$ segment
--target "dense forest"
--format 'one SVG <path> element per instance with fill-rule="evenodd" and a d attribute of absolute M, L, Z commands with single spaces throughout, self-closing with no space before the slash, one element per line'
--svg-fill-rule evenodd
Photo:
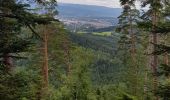
<path fill-rule="evenodd" d="M 118 19 L 118 25 L 105 28 L 101 28 L 97 29 L 92 27 L 85 29 L 82 27 L 75 31 L 68 27 L 56 17 L 58 13 L 57 6 L 57 0 L 0 0 L 0 100 L 170 100 L 170 67 L 169 63 L 170 43 L 170 0 L 119 0 L 122 8 L 122 12 Z M 137 9 L 136 2 L 141 5 L 141 9 Z"/>

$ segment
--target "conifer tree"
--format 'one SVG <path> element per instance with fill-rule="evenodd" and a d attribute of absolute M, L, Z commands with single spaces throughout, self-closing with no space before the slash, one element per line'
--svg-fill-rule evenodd
<path fill-rule="evenodd" d="M 31 30 L 34 35 L 38 36 L 35 30 L 34 31 L 34 26 L 38 24 L 47 24 L 51 21 L 57 21 L 53 18 L 49 17 L 41 17 L 37 15 L 30 13 L 27 9 L 29 6 L 29 4 L 25 4 L 18 2 L 17 2 L 14 0 L 1 0 L 0 3 L 0 19 L 2 22 L 0 32 L 1 30 L 1 35 L 3 39 L 1 40 L 3 45 L 2 44 L 2 48 L 1 52 L 2 56 L 1 56 L 4 60 L 3 59 L 3 63 L 8 69 L 12 68 L 10 67 L 15 65 L 12 64 L 12 58 L 18 57 L 17 58 L 21 58 L 11 54 L 14 54 L 26 51 L 31 43 L 30 42 L 31 36 L 30 39 L 19 39 L 17 35 L 21 33 L 21 28 L 23 27 L 27 27 Z M 13 41 L 9 38 L 11 38 L 18 41 Z"/>
<path fill-rule="evenodd" d="M 163 60 L 160 68 L 159 68 L 160 70 L 158 71 L 158 75 L 162 76 L 161 77 L 159 82 L 160 82 L 157 93 L 160 97 L 160 98 L 164 100 L 168 100 L 170 99 L 169 88 L 170 90 L 169 86 L 170 86 L 169 80 L 170 82 L 169 75 L 169 71 L 170 73 L 169 66 L 169 55 L 170 51 L 169 42 L 169 38 L 168 40 L 170 31 L 169 29 L 170 23 L 169 25 L 170 20 L 167 18 L 170 16 L 169 11 L 168 12 L 170 6 L 170 2 L 165 0 L 161 2 L 164 7 L 162 8 L 161 15 L 161 23 L 160 21 L 157 27 L 157 30 L 156 31 L 160 33 L 162 36 L 163 37 L 167 37 L 162 39 L 163 42 L 159 43 L 160 44 L 155 44 L 156 48 L 156 50 L 152 53 L 159 56 L 161 55 L 163 56 L 162 59 Z M 162 78 L 163 76 L 163 80 Z"/>
<path fill-rule="evenodd" d="M 158 100 L 160 98 L 154 94 L 156 93 L 156 92 L 158 88 L 158 79 L 157 75 L 158 63 L 158 56 L 154 53 L 152 52 L 155 52 L 157 47 L 156 48 L 156 44 L 158 44 L 159 43 L 158 38 L 158 33 L 161 33 L 158 31 L 159 29 L 158 27 L 161 20 L 160 17 L 161 19 L 161 12 L 160 14 L 162 7 L 163 9 L 162 5 L 162 1 L 164 0 L 144 0 L 146 1 L 142 1 L 142 6 L 145 7 L 147 6 L 145 5 L 150 5 L 149 10 L 142 16 L 144 19 L 144 23 L 146 24 L 141 25 L 140 23 L 140 25 L 144 27 L 142 28 L 148 29 L 146 30 L 150 32 L 149 37 L 149 52 L 150 58 L 149 63 L 152 70 L 153 78 L 153 90 L 152 88 L 154 95 L 155 95 L 154 100 Z"/>
<path fill-rule="evenodd" d="M 137 31 L 135 27 L 136 23 L 137 20 L 139 15 L 139 11 L 136 9 L 135 8 L 135 0 L 120 0 L 120 2 L 123 7 L 123 11 L 121 15 L 119 17 L 119 26 L 120 32 L 124 33 L 124 36 L 120 39 L 122 40 L 129 41 L 124 44 L 125 45 L 127 46 L 125 47 L 131 47 L 129 48 L 124 49 L 126 50 L 130 50 L 128 51 L 131 57 L 130 56 L 131 60 L 131 65 L 127 65 L 133 68 L 130 69 L 134 69 L 133 70 L 132 74 L 135 74 L 131 76 L 134 76 L 130 78 L 134 78 L 133 82 L 129 84 L 132 85 L 133 83 L 133 94 L 135 94 L 136 96 L 138 84 L 137 82 L 138 72 L 137 73 L 138 67 L 136 57 L 136 31 Z M 123 37 L 127 39 L 122 39 Z"/>

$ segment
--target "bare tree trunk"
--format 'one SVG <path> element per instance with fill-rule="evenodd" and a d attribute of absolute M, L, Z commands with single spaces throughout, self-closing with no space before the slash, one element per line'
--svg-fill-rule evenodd
<path fill-rule="evenodd" d="M 152 41 L 151 39 L 152 52 L 154 52 L 156 50 L 156 46 L 153 44 L 157 44 L 158 42 L 158 36 L 156 32 L 155 32 L 158 20 L 158 15 L 156 11 L 153 11 L 152 20 L 152 26 L 153 24 L 152 29 L 151 37 Z M 158 60 L 158 56 L 156 54 L 152 54 L 154 55 L 151 55 L 151 66 L 153 73 L 153 92 L 156 93 L 158 87 L 157 72 Z M 159 100 L 159 98 L 156 94 L 155 96 L 155 100 Z"/>
<path fill-rule="evenodd" d="M 42 56 L 42 63 L 41 61 L 42 65 L 41 73 L 42 77 L 42 82 L 40 84 L 40 88 L 38 92 L 37 93 L 37 100 L 41 100 L 48 90 L 48 31 L 49 31 L 47 26 L 45 25 L 40 27 L 42 28 L 41 29 L 43 40 L 42 44 L 40 49 L 39 49 Z"/>
<path fill-rule="evenodd" d="M 45 87 L 48 87 L 48 31 L 46 26 L 45 25 L 45 29 L 46 31 L 44 33 L 44 66 L 43 71 L 44 69 L 44 75 Z"/>
<path fill-rule="evenodd" d="M 46 24 L 45 27 L 44 25 L 42 30 L 43 30 L 42 34 L 43 32 L 42 36 L 43 35 L 42 51 L 41 51 L 43 58 L 43 64 L 41 72 L 43 80 L 43 82 L 41 84 L 39 92 L 37 94 L 37 100 L 41 100 L 42 99 L 45 94 L 46 96 L 46 91 L 48 91 L 48 36 L 47 38 L 48 32 Z"/>

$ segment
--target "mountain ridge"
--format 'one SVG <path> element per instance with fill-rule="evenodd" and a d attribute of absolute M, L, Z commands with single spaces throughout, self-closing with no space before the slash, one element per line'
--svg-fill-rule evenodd
<path fill-rule="evenodd" d="M 59 16 L 75 17 L 110 17 L 117 18 L 121 13 L 122 9 L 120 8 L 111 8 L 102 6 L 88 5 L 76 4 L 62 3 L 58 3 L 58 7 L 57 8 L 59 12 Z"/>

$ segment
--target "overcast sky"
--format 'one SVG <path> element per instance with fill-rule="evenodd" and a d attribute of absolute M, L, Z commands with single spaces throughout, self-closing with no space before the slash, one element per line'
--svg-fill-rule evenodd
<path fill-rule="evenodd" d="M 120 8 L 119 0 L 58 0 L 58 2 L 65 3 L 70 3 L 77 4 L 81 4 L 94 5 L 102 6 L 114 8 Z"/>

